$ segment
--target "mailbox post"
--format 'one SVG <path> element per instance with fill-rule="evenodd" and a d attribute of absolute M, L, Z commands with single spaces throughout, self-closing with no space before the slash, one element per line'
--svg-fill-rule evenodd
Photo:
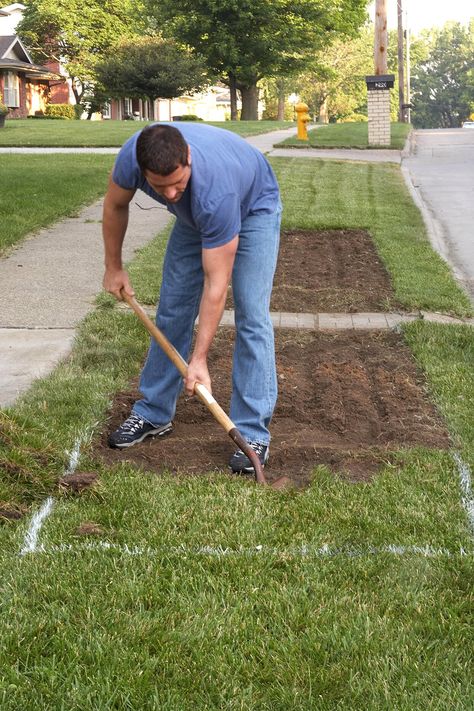
<path fill-rule="evenodd" d="M 390 146 L 391 139 L 390 124 L 390 90 L 394 85 L 394 74 L 382 74 L 366 76 L 366 81 L 368 92 L 368 144 L 374 146 Z"/>

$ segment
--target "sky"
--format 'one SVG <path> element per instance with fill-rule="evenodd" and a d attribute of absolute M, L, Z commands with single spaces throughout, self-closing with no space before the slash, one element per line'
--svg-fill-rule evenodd
<path fill-rule="evenodd" d="M 441 27 L 447 20 L 453 20 L 466 24 L 474 14 L 474 5 L 473 0 L 401 0 L 404 17 L 404 28 L 406 24 L 405 13 L 408 19 L 408 26 L 411 31 L 416 34 L 422 29 L 437 26 Z M 397 29 L 397 0 L 387 0 L 387 16 L 389 29 Z M 372 21 L 375 16 L 375 3 L 371 3 L 368 8 L 369 16 Z"/>

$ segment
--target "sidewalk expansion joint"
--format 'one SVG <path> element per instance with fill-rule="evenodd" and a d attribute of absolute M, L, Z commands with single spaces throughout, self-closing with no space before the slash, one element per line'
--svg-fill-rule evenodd
<path fill-rule="evenodd" d="M 402 324 L 417 321 L 423 321 L 447 325 L 463 325 L 474 326 L 474 319 L 465 319 L 453 317 L 445 314 L 420 311 L 415 313 L 384 312 L 362 313 L 305 313 L 271 312 L 272 323 L 275 328 L 281 328 L 326 331 L 361 330 L 393 330 Z M 219 326 L 235 326 L 233 310 L 225 310 Z M 156 312 L 155 307 L 145 305 L 144 309 L 150 317 L 154 317 Z M 122 310 L 130 310 L 125 303 L 119 303 L 116 307 Z"/>

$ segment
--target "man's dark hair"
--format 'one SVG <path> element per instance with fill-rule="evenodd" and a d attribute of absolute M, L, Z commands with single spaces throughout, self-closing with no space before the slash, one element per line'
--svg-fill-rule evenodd
<path fill-rule="evenodd" d="M 136 147 L 136 154 L 138 163 L 142 172 L 148 170 L 156 174 L 164 176 L 170 175 L 180 166 L 188 166 L 188 146 L 179 130 L 171 126 L 158 124 L 149 126 L 143 129 L 138 137 Z"/>

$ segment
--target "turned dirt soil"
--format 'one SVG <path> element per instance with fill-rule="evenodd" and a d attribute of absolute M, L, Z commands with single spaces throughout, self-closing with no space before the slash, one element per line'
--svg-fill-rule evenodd
<path fill-rule="evenodd" d="M 352 480 L 368 479 L 390 460 L 392 451 L 419 445 L 434 448 L 448 448 L 449 439 L 446 429 L 424 389 L 423 378 L 401 336 L 395 333 L 366 332 L 330 334 L 306 331 L 280 330 L 276 334 L 277 369 L 279 382 L 279 397 L 271 428 L 272 433 L 271 456 L 265 474 L 270 481 L 285 473 L 299 488 L 308 485 L 316 465 L 327 465 L 332 471 Z M 172 434 L 162 439 L 149 439 L 125 452 L 107 448 L 106 438 L 129 414 L 138 393 L 135 382 L 130 389 L 116 396 L 104 431 L 95 444 L 95 453 L 108 464 L 129 461 L 148 471 L 197 475 L 203 472 L 226 469 L 226 463 L 233 450 L 232 442 L 199 401 L 180 396 Z M 233 329 L 221 329 L 215 340 L 209 361 L 215 398 L 224 409 L 229 410 Z"/>
<path fill-rule="evenodd" d="M 353 481 L 369 479 L 386 463 L 393 460 L 393 452 L 412 447 L 447 448 L 450 440 L 445 426 L 425 390 L 423 377 L 401 335 L 394 332 L 342 332 L 333 334 L 310 331 L 278 329 L 275 334 L 279 396 L 271 427 L 272 437 L 270 460 L 264 472 L 270 481 L 285 473 L 299 487 L 307 486 L 317 465 L 325 465 L 332 471 Z M 296 232 L 283 233 L 271 309 L 292 312 L 377 311 L 395 303 L 389 277 L 377 255 L 370 237 L 365 231 Z M 138 467 L 159 474 L 166 471 L 184 475 L 196 475 L 215 470 L 228 471 L 227 462 L 233 450 L 233 443 L 197 398 L 179 397 L 173 434 L 161 439 L 148 439 L 139 445 L 124 451 L 112 450 L 107 447 L 107 437 L 128 415 L 139 394 L 135 380 L 128 389 L 116 395 L 103 431 L 94 442 L 94 453 L 108 464 L 129 461 Z M 209 359 L 214 395 L 219 404 L 229 413 L 233 330 L 221 328 L 215 339 Z"/>
<path fill-rule="evenodd" d="M 271 302 L 271 311 L 316 313 L 321 312 L 372 312 L 396 310 L 399 306 L 395 298 L 388 273 L 379 258 L 370 235 L 366 231 L 356 230 L 301 231 L 287 231 L 281 234 L 280 249 Z M 229 296 L 226 308 L 233 308 L 232 297 Z"/>

